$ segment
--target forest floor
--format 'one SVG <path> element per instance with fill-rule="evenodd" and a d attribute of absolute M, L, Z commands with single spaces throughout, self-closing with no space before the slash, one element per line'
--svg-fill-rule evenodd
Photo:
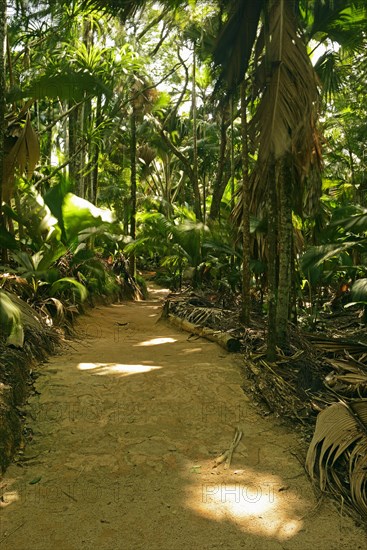
<path fill-rule="evenodd" d="M 264 417 L 243 389 L 242 354 L 229 354 L 214 343 L 201 339 L 192 339 L 161 319 L 161 300 L 167 292 L 152 287 L 150 301 L 123 303 L 95 308 L 78 320 L 76 327 L 78 338 L 63 345 L 58 354 L 39 367 L 35 391 L 26 408 L 28 421 L 25 430 L 28 443 L 0 481 L 0 547 L 5 550 L 74 550 L 98 548 L 102 550 L 177 550 L 236 549 L 345 550 L 366 548 L 366 532 L 355 524 L 334 501 L 324 499 L 318 502 L 303 467 L 306 445 L 302 437 L 273 416 Z M 236 428 L 243 434 L 230 462 L 217 459 L 230 447 Z"/>

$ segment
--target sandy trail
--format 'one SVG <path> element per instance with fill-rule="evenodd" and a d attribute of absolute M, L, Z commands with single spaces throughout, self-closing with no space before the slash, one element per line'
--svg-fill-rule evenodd
<path fill-rule="evenodd" d="M 162 292 L 155 290 L 149 302 L 128 303 L 96 308 L 77 322 L 80 339 L 65 347 L 46 364 L 41 365 L 36 387 L 39 394 L 31 398 L 28 407 L 30 427 L 33 433 L 21 462 L 12 465 L 0 483 L 0 548 L 6 550 L 110 550 L 289 549 L 354 550 L 366 548 L 366 534 L 328 500 L 317 506 L 312 489 L 296 456 L 299 451 L 298 439 L 272 418 L 262 418 L 241 389 L 241 356 L 230 355 L 213 343 L 200 339 L 195 340 L 162 321 L 158 322 Z M 223 463 L 214 468 L 215 459 L 229 448 L 236 426 L 242 430 L 243 436 L 229 468 Z"/>

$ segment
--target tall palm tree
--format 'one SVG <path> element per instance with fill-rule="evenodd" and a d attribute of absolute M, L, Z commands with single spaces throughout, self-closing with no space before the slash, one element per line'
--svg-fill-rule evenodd
<path fill-rule="evenodd" d="M 322 42 L 328 38 L 342 40 L 351 45 L 356 45 L 356 30 L 362 30 L 366 5 L 360 0 L 273 0 L 245 1 L 222 0 L 222 4 L 228 11 L 228 18 L 219 35 L 214 55 L 217 64 L 222 65 L 222 79 L 226 81 L 230 91 L 234 90 L 248 73 L 251 58 L 251 71 L 257 108 L 251 123 L 251 133 L 258 150 L 258 162 L 252 181 L 256 182 L 256 201 L 259 207 L 264 205 L 264 197 L 271 197 L 272 204 L 268 216 L 269 230 L 274 233 L 274 223 L 269 223 L 274 208 L 278 211 L 277 236 L 278 259 L 274 254 L 275 234 L 269 236 L 269 261 L 273 256 L 277 269 L 269 268 L 269 325 L 276 333 L 269 346 L 269 355 L 274 355 L 276 343 L 286 345 L 287 326 L 291 285 L 292 209 L 292 196 L 304 181 L 312 166 L 320 167 L 320 149 L 316 130 L 318 95 L 317 80 L 306 49 L 307 42 L 312 36 Z M 241 216 L 246 218 L 246 209 L 241 208 Z M 277 191 L 273 196 L 274 183 Z"/>
<path fill-rule="evenodd" d="M 275 340 L 281 346 L 286 344 L 288 315 L 291 286 L 292 211 L 290 200 L 297 170 L 300 174 L 307 173 L 311 165 L 316 147 L 315 138 L 318 96 L 317 83 L 302 34 L 298 11 L 298 2 L 287 0 L 261 0 L 257 2 L 246 1 L 240 2 L 225 2 L 229 12 L 228 20 L 220 32 L 214 54 L 215 61 L 223 66 L 222 75 L 230 91 L 236 88 L 243 80 L 249 68 L 250 59 L 254 59 L 251 68 L 257 106 L 255 114 L 250 123 L 250 131 L 257 150 L 256 181 L 263 183 L 258 188 L 258 202 L 264 204 L 264 197 L 269 196 L 277 205 L 270 204 L 270 212 L 278 211 L 277 232 L 273 224 L 269 223 L 269 230 L 275 232 L 270 240 L 269 260 L 272 256 L 277 265 L 269 270 L 269 324 L 276 332 L 276 337 L 270 341 L 269 354 L 274 355 Z M 277 237 L 278 259 L 274 253 L 274 237 Z M 250 214 L 243 207 L 242 212 L 243 219 Z M 271 186 L 275 187 L 276 193 L 268 193 Z M 249 250 L 244 250 L 244 255 L 249 255 Z M 249 228 L 248 222 L 241 225 Z M 249 239 L 245 237 L 244 242 L 249 243 Z"/>

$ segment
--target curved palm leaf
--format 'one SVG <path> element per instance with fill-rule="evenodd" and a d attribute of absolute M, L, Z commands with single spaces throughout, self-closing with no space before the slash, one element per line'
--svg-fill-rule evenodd
<path fill-rule="evenodd" d="M 16 138 L 15 142 L 5 156 L 4 163 L 3 189 L 4 197 L 8 202 L 12 196 L 13 190 L 13 178 L 15 170 L 19 169 L 20 173 L 25 173 L 27 178 L 31 178 L 40 157 L 40 147 L 38 137 L 32 126 L 29 113 L 28 111 L 23 125 L 21 128 L 19 120 L 14 123 L 7 129 L 12 138 Z"/>
<path fill-rule="evenodd" d="M 82 302 L 86 299 L 88 295 L 88 291 L 84 285 L 75 279 L 71 277 L 65 277 L 60 279 L 59 279 L 52 284 L 50 291 L 52 294 L 55 293 L 62 292 L 66 290 L 72 290 L 79 298 Z"/>
<path fill-rule="evenodd" d="M 244 0 L 241 2 L 233 2 L 230 8 L 230 14 L 218 37 L 216 45 L 213 52 L 214 62 L 222 67 L 221 79 L 227 82 L 228 86 L 232 91 L 242 81 L 247 70 L 257 33 L 261 12 L 265 4 L 265 0 Z"/>
<path fill-rule="evenodd" d="M 351 231 L 354 233 L 364 233 L 367 229 L 367 209 L 354 204 L 352 207 L 348 207 L 344 209 L 338 209 L 340 210 L 333 215 L 335 219 L 331 221 L 330 226 L 343 227 L 347 230 Z M 340 219 L 340 214 L 343 214 L 344 211 L 346 214 L 351 213 L 348 217 Z"/>
<path fill-rule="evenodd" d="M 322 491 L 329 489 L 334 493 L 343 495 L 348 502 L 355 507 L 362 516 L 367 517 L 367 499 L 366 495 L 367 481 L 367 399 L 359 399 L 348 404 L 344 402 L 335 403 L 323 411 L 318 416 L 314 435 L 309 448 L 306 459 L 306 469 L 313 480 L 317 481 Z"/>
<path fill-rule="evenodd" d="M 342 243 L 333 243 L 310 247 L 304 254 L 301 259 L 301 265 L 302 269 L 306 274 L 308 270 L 321 265 L 328 260 L 332 258 L 336 258 L 340 256 L 340 254 L 349 250 L 362 246 L 363 242 L 359 241 L 346 241 Z"/>
<path fill-rule="evenodd" d="M 271 37 L 266 46 L 266 51 L 263 60 L 265 80 L 260 81 L 261 100 L 252 124 L 254 132 L 259 144 L 259 160 L 266 162 L 273 156 L 279 158 L 292 149 L 294 157 L 302 170 L 307 174 L 315 148 L 315 120 L 318 101 L 318 93 L 314 70 L 309 58 L 303 41 L 297 33 L 297 21 L 294 16 L 291 4 L 284 0 L 276 0 L 269 11 L 269 33 Z"/>
<path fill-rule="evenodd" d="M 0 325 L 4 331 L 4 332 L 7 337 L 7 345 L 12 345 L 18 347 L 22 347 L 24 342 L 24 331 L 21 316 L 21 311 L 15 300 L 12 299 L 12 295 L 4 291 L 0 290 Z"/>
<path fill-rule="evenodd" d="M 138 10 L 142 8 L 147 4 L 147 0 L 82 0 L 81 5 L 84 9 L 88 9 L 93 10 L 97 9 L 112 15 L 118 15 L 123 20 L 124 20 L 135 15 Z M 167 5 L 173 9 L 181 4 L 186 3 L 181 0 L 173 0 L 165 1 L 163 0 L 158 3 L 162 5 Z"/>

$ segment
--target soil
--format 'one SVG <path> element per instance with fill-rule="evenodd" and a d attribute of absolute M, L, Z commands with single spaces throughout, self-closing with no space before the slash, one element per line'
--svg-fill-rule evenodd
<path fill-rule="evenodd" d="M 238 549 L 345 550 L 366 548 L 366 532 L 355 524 L 338 503 L 327 499 L 317 500 L 303 467 L 306 445 L 299 433 L 293 432 L 273 416 L 264 417 L 243 390 L 242 355 L 228 353 L 212 342 L 192 338 L 160 319 L 163 290 L 152 289 L 150 301 L 123 303 L 95 308 L 77 322 L 78 339 L 64 345 L 60 353 L 39 367 L 35 393 L 27 405 L 28 422 L 25 431 L 28 443 L 0 481 L 0 543 L 3 550 L 93 550 L 155 550 Z M 237 427 L 243 438 L 234 450 L 231 462 L 217 459 L 231 446 Z"/>

